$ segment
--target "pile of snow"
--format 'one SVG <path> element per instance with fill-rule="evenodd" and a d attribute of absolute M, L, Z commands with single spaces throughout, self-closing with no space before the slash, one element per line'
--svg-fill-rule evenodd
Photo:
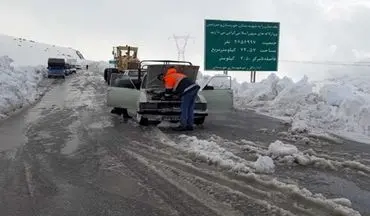
<path fill-rule="evenodd" d="M 230 169 L 246 172 L 250 172 L 251 163 L 237 156 L 218 145 L 215 141 L 205 140 L 201 140 L 194 136 L 180 135 L 180 141 L 176 147 L 181 149 L 187 152 L 192 154 L 197 159 L 205 162 L 209 164 L 214 164 L 226 168 L 232 168 Z"/>
<path fill-rule="evenodd" d="M 273 173 L 275 168 L 274 162 L 269 156 L 263 155 L 259 155 L 257 161 L 249 161 L 242 158 L 236 155 L 224 148 L 218 143 L 218 139 L 213 137 L 209 140 L 203 140 L 193 136 L 179 135 L 180 141 L 172 145 L 172 146 L 190 154 L 193 158 L 202 161 L 211 165 L 215 165 L 222 168 L 227 169 L 234 171 L 247 173 L 251 172 L 264 173 Z M 167 141 L 165 143 L 170 145 Z"/>
<path fill-rule="evenodd" d="M 309 82 L 307 76 L 295 83 L 290 79 L 286 77 L 280 79 L 275 74 L 271 74 L 268 78 L 258 83 L 250 83 L 234 84 L 236 98 L 235 105 L 237 109 L 244 109 L 248 108 L 257 110 L 259 112 L 275 117 L 291 121 L 292 125 L 292 130 L 298 131 L 321 132 L 327 132 L 361 141 L 370 140 L 370 74 L 366 73 L 356 73 L 356 76 L 347 75 L 322 81 Z"/>
<path fill-rule="evenodd" d="M 39 85 L 42 79 L 47 76 L 47 72 L 45 68 L 41 66 L 37 67 L 19 67 L 15 68 L 10 64 L 14 61 L 6 56 L 0 57 L 0 119 L 7 117 L 10 113 L 15 111 L 21 108 L 26 105 L 32 104 L 36 100 L 37 100 L 45 89 L 40 87 Z"/>
<path fill-rule="evenodd" d="M 370 167 L 357 161 L 349 160 L 336 160 L 335 158 L 331 158 L 327 155 L 321 155 L 317 154 L 314 150 L 310 149 L 302 152 L 303 151 L 298 150 L 296 146 L 290 144 L 286 144 L 278 140 L 269 145 L 268 149 L 265 153 L 266 156 L 270 156 L 274 161 L 291 165 L 294 164 L 298 164 L 303 166 L 307 166 L 311 165 L 316 167 L 327 168 L 333 170 L 350 169 L 365 175 L 370 174 Z"/>
<path fill-rule="evenodd" d="M 278 140 L 272 143 L 271 143 L 268 149 L 268 153 L 275 157 L 283 157 L 289 155 L 297 154 L 298 152 L 298 150 L 296 146 L 282 143 L 282 142 Z"/>
<path fill-rule="evenodd" d="M 275 169 L 275 165 L 272 158 L 268 156 L 265 156 L 259 155 L 257 160 L 258 161 L 254 162 L 254 166 L 257 172 L 262 173 L 273 173 Z"/>

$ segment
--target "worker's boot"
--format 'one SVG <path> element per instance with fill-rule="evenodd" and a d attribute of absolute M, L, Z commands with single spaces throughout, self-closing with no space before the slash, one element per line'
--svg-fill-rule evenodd
<path fill-rule="evenodd" d="M 191 131 L 195 130 L 194 129 L 194 127 L 192 126 L 186 126 L 186 130 Z"/>
<path fill-rule="evenodd" d="M 132 119 L 132 116 L 130 116 L 127 114 L 123 113 L 123 116 L 122 114 L 124 121 L 124 122 L 128 122 L 129 119 Z"/>
<path fill-rule="evenodd" d="M 121 115 L 121 113 L 116 109 L 118 108 L 113 108 L 111 111 L 112 114 Z"/>
<path fill-rule="evenodd" d="M 179 125 L 181 126 L 179 126 L 172 128 L 174 131 L 186 131 L 187 129 L 187 127 L 185 126 Z"/>

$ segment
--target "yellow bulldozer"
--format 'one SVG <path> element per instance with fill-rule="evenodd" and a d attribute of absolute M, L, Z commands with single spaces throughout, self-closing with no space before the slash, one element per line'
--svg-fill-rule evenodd
<path fill-rule="evenodd" d="M 121 46 L 113 47 L 112 55 L 114 56 L 114 60 L 116 61 L 116 68 L 120 71 L 131 69 L 138 69 L 139 67 L 140 61 L 137 56 L 138 51 L 138 47 L 136 47 L 125 45 L 127 46 Z"/>
<path fill-rule="evenodd" d="M 112 56 L 113 54 L 113 61 L 110 62 L 114 64 L 114 68 L 106 68 L 104 71 L 104 77 L 105 81 L 109 84 L 111 75 L 113 73 L 124 73 L 126 69 L 127 70 L 138 70 L 140 66 L 140 61 L 137 56 L 138 52 L 138 47 L 130 46 L 127 45 L 123 46 L 119 46 L 113 47 Z"/>

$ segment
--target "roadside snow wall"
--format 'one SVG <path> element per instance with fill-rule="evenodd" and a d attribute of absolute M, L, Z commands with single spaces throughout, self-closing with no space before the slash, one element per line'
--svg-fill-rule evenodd
<path fill-rule="evenodd" d="M 47 74 L 46 68 L 42 66 L 32 67 L 13 67 L 12 64 L 13 60 L 7 56 L 0 56 L 0 61 L 0 119 L 7 117 L 10 113 L 15 111 L 23 107 L 32 103 L 39 98 L 43 91 L 43 88 L 40 87 L 40 83 Z"/>
<path fill-rule="evenodd" d="M 235 97 L 235 107 L 238 109 L 253 109 L 264 114 L 282 119 L 289 120 L 292 124 L 292 130 L 298 131 L 317 132 L 328 132 L 348 138 L 360 141 L 370 141 L 370 74 L 365 71 L 362 73 L 343 73 L 350 74 L 318 82 L 309 82 L 307 76 L 295 83 L 288 77 L 280 78 L 273 74 L 259 83 L 248 83 L 234 84 Z"/>

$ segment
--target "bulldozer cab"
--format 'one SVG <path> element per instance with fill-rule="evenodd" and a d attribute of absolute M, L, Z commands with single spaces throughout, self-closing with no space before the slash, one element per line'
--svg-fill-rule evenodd
<path fill-rule="evenodd" d="M 120 71 L 132 69 L 138 69 L 139 67 L 140 61 L 137 57 L 138 49 L 138 47 L 136 47 L 125 45 L 127 46 L 120 46 L 114 47 L 112 53 L 117 62 L 117 67 Z"/>

